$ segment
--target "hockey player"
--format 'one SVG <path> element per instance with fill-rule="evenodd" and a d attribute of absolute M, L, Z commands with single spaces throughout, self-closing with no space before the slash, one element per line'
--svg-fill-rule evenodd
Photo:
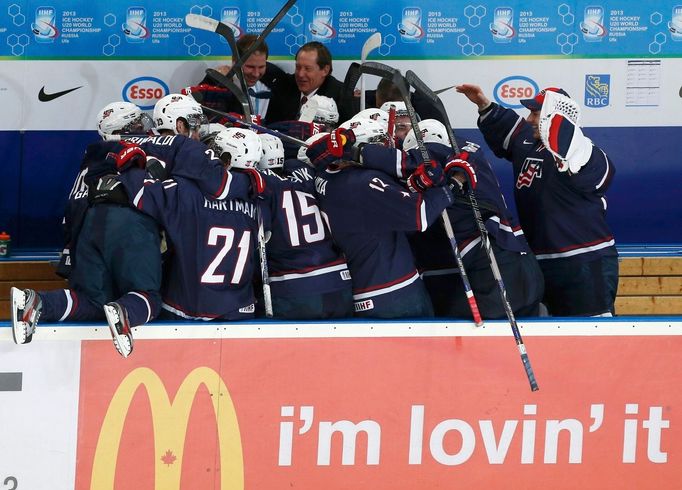
<path fill-rule="evenodd" d="M 122 174 L 118 179 L 123 183 L 130 199 L 137 208 L 155 219 L 164 230 L 172 248 L 172 253 L 164 268 L 165 277 L 162 286 L 163 310 L 160 317 L 171 319 L 220 320 L 238 320 L 254 318 L 255 302 L 252 281 L 255 264 L 254 247 L 257 237 L 257 209 L 255 198 L 265 187 L 254 188 L 253 198 L 220 200 L 205 196 L 195 181 L 178 175 L 164 181 L 144 178 L 144 172 L 131 171 Z M 259 138 L 250 130 L 229 128 L 217 134 L 215 139 L 221 142 L 210 147 L 212 152 L 238 173 L 244 169 L 254 169 L 261 156 L 262 151 Z"/>
<path fill-rule="evenodd" d="M 361 167 L 358 163 L 347 159 L 354 145 L 365 143 L 364 138 L 357 139 L 353 130 L 339 129 L 311 144 L 307 154 L 317 171 L 315 183 L 319 204 L 328 218 L 334 240 L 343 251 L 347 259 L 353 280 L 353 294 L 355 314 L 361 317 L 388 318 L 424 317 L 434 316 L 432 306 L 416 267 L 406 233 L 426 230 L 452 201 L 453 197 L 448 187 L 438 187 L 443 182 L 442 173 L 438 174 L 437 169 L 426 165 L 420 166 L 407 180 L 420 192 L 409 192 L 392 177 L 385 173 Z"/>
<path fill-rule="evenodd" d="M 112 142 L 100 142 L 89 145 L 81 165 L 81 169 L 69 197 L 64 222 L 67 241 L 58 272 L 69 280 L 69 289 L 39 292 L 11 288 L 11 314 L 14 339 L 18 345 L 31 341 L 39 318 L 49 321 L 91 321 L 108 320 L 116 349 L 124 358 L 131 354 L 133 346 L 131 327 L 144 324 L 156 317 L 160 306 L 161 265 L 158 227 L 153 220 L 130 208 L 124 203 L 113 203 L 101 198 L 101 189 L 91 186 L 102 174 L 115 169 L 122 170 L 130 166 L 145 166 L 145 154 L 139 147 Z M 131 103 L 117 102 L 105 106 L 98 114 L 97 130 L 103 138 L 116 134 L 143 133 L 150 128 L 148 117 Z"/>
<path fill-rule="evenodd" d="M 350 317 L 353 313 L 353 303 L 350 273 L 345 259 L 332 241 L 328 226 L 323 218 L 314 194 L 314 171 L 305 163 L 294 159 L 284 160 L 284 151 L 280 139 L 268 134 L 260 134 L 263 148 L 263 156 L 259 165 L 263 172 L 268 190 L 268 205 L 271 222 L 271 235 L 267 243 L 268 264 L 274 314 L 276 318 L 289 319 L 317 319 Z"/>
<path fill-rule="evenodd" d="M 485 227 L 507 291 L 507 298 L 516 316 L 538 316 L 543 290 L 543 277 L 536 260 L 529 248 L 522 231 L 507 208 L 492 168 L 474 143 L 458 141 L 461 152 L 454 156 L 445 126 L 437 120 L 427 119 L 418 123 L 423 139 L 431 157 L 441 165 L 455 192 L 455 202 L 447 208 L 448 217 L 452 225 L 463 263 L 479 309 L 484 319 L 506 318 L 506 311 L 487 254 L 481 246 L 481 235 L 465 192 L 471 186 L 482 213 Z M 411 236 L 411 242 L 418 266 L 433 303 L 436 316 L 470 318 L 471 312 L 453 253 L 441 220 L 422 233 Z M 422 159 L 413 130 L 404 139 L 403 151 L 372 145 L 364 146 L 360 158 L 364 166 L 381 170 L 403 179 L 414 171 Z"/>
<path fill-rule="evenodd" d="M 463 84 L 455 88 L 479 107 L 478 125 L 488 144 L 497 156 L 511 160 L 516 178 L 514 193 L 521 224 L 542 269 L 545 281 L 545 293 L 543 302 L 553 316 L 609 316 L 613 315 L 618 279 L 618 261 L 614 237 L 606 221 L 606 193 L 616 170 L 604 152 L 583 135 L 578 122 L 579 108 L 562 89 L 550 87 L 538 93 L 534 98 L 520 101 L 531 112 L 525 119 L 489 100 L 478 85 Z"/>

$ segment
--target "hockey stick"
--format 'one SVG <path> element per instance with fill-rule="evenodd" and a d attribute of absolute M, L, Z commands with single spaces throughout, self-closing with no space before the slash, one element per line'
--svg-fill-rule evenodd
<path fill-rule="evenodd" d="M 242 53 L 241 57 L 235 61 L 226 76 L 231 77 L 244 63 L 263 43 L 263 41 L 272 31 L 296 2 L 296 0 L 288 0 L 267 25 L 248 49 Z M 228 29 L 232 31 L 228 25 L 211 18 L 204 15 L 192 14 L 185 15 L 185 22 L 188 26 L 207 31 L 216 32 L 222 35 L 218 30 Z M 194 17 L 190 20 L 187 19 L 190 15 Z"/>
<path fill-rule="evenodd" d="M 232 53 L 232 58 L 236 61 L 240 59 L 234 35 L 233 29 L 224 23 L 208 17 L 201 15 L 191 13 L 186 15 L 185 21 L 188 26 L 199 29 L 214 32 L 222 36 L 226 41 Z M 237 77 L 240 83 L 241 88 L 244 93 L 248 93 L 248 88 L 245 81 L 243 72 L 240 64 L 236 72 Z M 250 99 L 247 97 L 248 113 L 249 121 L 253 112 Z"/>
<path fill-rule="evenodd" d="M 391 148 L 395 148 L 395 141 L 394 137 L 395 133 L 396 106 L 392 104 L 390 106 L 388 120 L 387 131 L 389 142 Z"/>
<path fill-rule="evenodd" d="M 498 285 L 502 302 L 510 324 L 532 391 L 537 391 L 539 388 L 532 367 L 512 309 L 507 296 L 507 292 L 502 278 L 480 210 L 473 190 L 469 186 L 468 195 L 475 219 L 481 235 L 482 245 L 488 255 L 493 275 Z M 409 70 L 405 76 L 406 81 L 418 91 L 432 102 L 443 119 L 451 146 L 456 153 L 460 153 L 445 107 L 440 99 L 413 71 Z"/>
<path fill-rule="evenodd" d="M 447 87 L 434 91 L 435 94 L 440 94 L 451 89 L 456 87 L 456 85 L 451 86 Z"/>
<path fill-rule="evenodd" d="M 243 120 L 239 117 L 202 105 L 201 104 L 202 109 L 228 119 L 230 122 L 240 124 L 254 130 L 264 133 L 271 134 L 283 140 L 299 146 L 303 146 L 308 147 L 309 145 L 304 141 L 293 137 L 275 130 L 270 129 L 266 127 L 249 121 Z"/>
<path fill-rule="evenodd" d="M 229 78 L 216 70 L 209 68 L 206 71 L 207 76 L 226 88 L 234 95 L 241 104 L 244 114 L 246 120 L 252 121 L 252 112 L 249 97 L 245 95 L 247 92 L 237 87 L 235 83 Z"/>
<path fill-rule="evenodd" d="M 271 318 L 273 317 L 273 308 L 267 260 L 266 245 L 263 220 L 261 206 L 257 203 L 257 216 L 258 232 L 257 240 L 258 250 L 261 266 L 261 276 L 263 292 L 264 305 L 266 317 Z"/>
<path fill-rule="evenodd" d="M 363 72 L 390 79 L 398 88 L 403 98 L 412 126 L 423 162 L 430 162 L 431 158 L 425 146 L 422 135 L 418 123 L 416 113 L 411 103 L 409 86 L 405 78 L 401 75 L 399 71 L 387 65 L 375 62 L 368 62 L 361 66 L 361 71 Z M 468 277 L 466 273 L 461 255 L 458 248 L 451 222 L 445 208 L 440 215 L 460 273 L 468 303 L 476 326 L 482 326 L 483 322 Z"/>
<path fill-rule="evenodd" d="M 382 36 L 380 32 L 375 32 L 367 39 L 362 48 L 361 53 L 361 64 L 364 64 L 366 62 L 368 54 L 372 51 L 380 47 L 382 43 Z M 364 78 L 361 78 L 360 83 L 360 93 L 361 91 L 360 100 L 360 110 L 362 111 L 366 108 L 365 93 L 365 87 Z"/>

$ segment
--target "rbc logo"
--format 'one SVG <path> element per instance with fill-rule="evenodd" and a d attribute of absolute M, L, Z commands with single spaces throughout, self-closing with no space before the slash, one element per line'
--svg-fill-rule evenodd
<path fill-rule="evenodd" d="M 584 104 L 586 107 L 599 108 L 607 107 L 609 105 L 610 87 L 610 75 L 606 74 L 589 74 L 585 76 L 585 91 Z"/>

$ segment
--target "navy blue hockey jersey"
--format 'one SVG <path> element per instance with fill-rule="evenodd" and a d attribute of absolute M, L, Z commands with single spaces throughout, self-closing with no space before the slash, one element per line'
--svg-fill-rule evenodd
<path fill-rule="evenodd" d="M 469 163 L 475 168 L 478 183 L 474 192 L 489 236 L 500 248 L 515 252 L 531 252 L 522 230 L 507 207 L 500 190 L 498 182 L 489 163 L 474 143 L 458 140 L 458 146 L 464 151 L 469 152 Z M 448 272 L 458 273 L 455 258 L 448 244 L 448 240 L 441 220 L 439 220 L 424 233 L 413 236 L 411 241 L 420 271 L 425 275 Z M 365 167 L 378 169 L 404 179 L 413 172 L 421 161 L 421 154 L 417 149 L 405 152 L 376 145 L 366 145 L 362 151 L 362 159 Z M 446 209 L 453 228 L 458 248 L 465 264 L 468 265 L 469 252 L 481 244 L 480 233 L 468 198 L 456 191 L 454 203 Z M 452 157 L 452 149 L 448 146 L 437 143 L 426 143 L 431 158 L 442 165 Z"/>
<path fill-rule="evenodd" d="M 345 168 L 333 164 L 318 173 L 315 183 L 319 203 L 328 218 L 333 238 L 344 252 L 351 272 L 353 284 L 353 297 L 356 303 L 356 312 L 366 308 L 381 308 L 381 303 L 406 293 L 413 287 L 422 287 L 407 237 L 408 232 L 424 231 L 452 201 L 452 194 L 448 188 L 433 188 L 424 193 L 410 193 L 392 177 L 384 173 L 344 163 Z"/>
<path fill-rule="evenodd" d="M 555 259 L 574 257 L 581 260 L 616 254 L 614 237 L 606 221 L 606 201 L 605 194 L 615 173 L 615 169 L 611 161 L 601 149 L 595 145 L 588 163 L 576 174 L 559 172 L 552 155 L 539 140 L 535 140 L 533 127 L 514 111 L 493 103 L 492 107 L 479 118 L 478 125 L 490 147 L 497 156 L 512 161 L 515 178 L 514 194 L 521 224 L 531 247 L 538 260 Z"/>
<path fill-rule="evenodd" d="M 285 160 L 284 171 L 282 177 L 270 170 L 263 171 L 269 198 L 269 214 L 272 218 L 270 226 L 271 236 L 267 243 L 268 265 L 272 295 L 284 296 L 307 294 L 320 294 L 340 290 L 350 286 L 350 273 L 345 259 L 340 251 L 334 246 L 328 226 L 323 217 L 314 194 L 314 172 L 311 167 L 297 160 Z"/>
<path fill-rule="evenodd" d="M 140 170 L 134 169 L 123 174 L 119 178 L 125 186 L 129 196 L 134 196 L 134 206 L 154 218 L 164 229 L 174 250 L 166 264 L 162 289 L 163 309 L 183 318 L 206 320 L 218 319 L 231 320 L 250 318 L 254 316 L 255 302 L 252 281 L 256 265 L 255 248 L 257 237 L 257 225 L 256 204 L 248 200 L 220 200 L 207 198 L 194 182 L 182 177 L 161 181 L 148 179 L 143 181 L 145 173 Z"/>

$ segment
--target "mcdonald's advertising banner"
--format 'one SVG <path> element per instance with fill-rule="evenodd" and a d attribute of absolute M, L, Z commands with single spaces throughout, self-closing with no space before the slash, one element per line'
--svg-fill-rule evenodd
<path fill-rule="evenodd" d="M 674 335 L 588 335 L 527 336 L 526 344 L 541 390 L 532 393 L 513 339 L 503 323 L 496 334 L 467 337 L 418 335 L 398 337 L 141 339 L 130 358 L 121 360 L 108 340 L 64 341 L 37 340 L 23 347 L 0 341 L 0 391 L 2 426 L 0 433 L 0 488 L 14 490 L 60 488 L 95 489 L 440 489 L 462 488 L 567 489 L 679 489 L 682 476 L 682 374 L 678 364 L 682 345 L 679 324 Z M 23 371 L 23 388 L 12 390 L 6 381 L 9 370 Z"/>

